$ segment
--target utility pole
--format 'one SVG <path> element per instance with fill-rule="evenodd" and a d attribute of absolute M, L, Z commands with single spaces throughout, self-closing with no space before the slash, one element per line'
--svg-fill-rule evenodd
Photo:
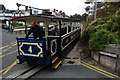
<path fill-rule="evenodd" d="M 94 2 L 94 22 L 96 19 L 96 12 L 97 4 L 98 3 Z"/>
<path fill-rule="evenodd" d="M 90 6 L 88 6 L 84 9 L 86 10 L 85 19 L 85 30 L 87 27 L 87 19 L 88 11 L 90 10 Z"/>

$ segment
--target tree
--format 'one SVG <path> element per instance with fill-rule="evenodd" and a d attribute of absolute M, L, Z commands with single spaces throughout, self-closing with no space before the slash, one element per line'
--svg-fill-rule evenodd
<path fill-rule="evenodd" d="M 74 13 L 76 14 L 72 15 L 72 17 L 76 19 L 80 19 L 82 22 L 84 20 L 84 16 L 82 16 L 79 14 Z"/>

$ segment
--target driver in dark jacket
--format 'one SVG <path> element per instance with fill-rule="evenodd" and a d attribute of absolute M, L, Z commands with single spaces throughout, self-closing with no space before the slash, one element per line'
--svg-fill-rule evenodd
<path fill-rule="evenodd" d="M 31 33 L 33 33 L 33 37 L 38 39 L 42 39 L 44 35 L 45 35 L 43 31 L 41 31 L 40 27 L 37 25 L 36 25 L 34 21 L 32 22 L 31 23 L 32 26 L 28 32 L 28 35 L 27 33 L 25 38 L 28 38 Z"/>

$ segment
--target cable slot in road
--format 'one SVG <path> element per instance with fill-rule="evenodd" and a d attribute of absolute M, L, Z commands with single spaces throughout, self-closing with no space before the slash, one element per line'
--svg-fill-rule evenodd
<path fill-rule="evenodd" d="M 35 66 L 27 67 L 20 70 L 16 72 L 5 78 L 6 79 L 13 80 L 17 80 L 21 78 L 24 80 L 27 80 L 28 79 L 37 73 L 45 68 L 45 66 L 41 65 L 37 65 Z"/>

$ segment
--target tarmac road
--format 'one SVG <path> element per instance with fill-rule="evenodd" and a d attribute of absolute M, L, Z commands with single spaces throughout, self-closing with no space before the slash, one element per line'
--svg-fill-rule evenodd
<path fill-rule="evenodd" d="M 10 67 L 10 65 L 14 63 L 16 61 L 17 49 L 16 41 L 16 37 L 24 37 L 24 34 L 13 34 L 5 30 L 1 29 L 0 30 L 0 35 L 2 35 L 1 38 L 2 36 L 1 40 L 2 38 L 2 47 L 0 47 L 0 51 L 1 49 L 2 51 L 0 54 L 1 54 L 0 57 L 1 59 L 2 57 L 2 70 L 5 70 L 3 71 L 2 71 L 4 75 L 5 73 L 7 76 L 7 72 L 8 72 L 10 68 L 8 67 Z M 5 71 L 6 68 L 9 68 L 9 69 Z"/>
<path fill-rule="evenodd" d="M 48 68 L 45 69 L 41 71 L 37 74 L 32 77 L 32 79 L 48 78 L 54 78 L 52 79 L 57 78 L 62 78 L 60 79 L 71 78 L 86 79 L 91 79 L 89 78 L 97 79 L 99 78 L 100 80 L 104 78 L 108 78 L 107 80 L 110 78 L 118 78 L 118 76 L 116 76 L 117 74 L 115 75 L 111 73 L 113 72 L 106 71 L 103 69 L 98 68 L 89 64 L 85 61 L 81 60 L 81 57 L 79 52 L 80 50 L 81 49 L 77 50 L 77 43 L 67 56 L 66 59 L 64 59 L 63 63 L 59 68 L 58 70 L 52 70 Z"/>

